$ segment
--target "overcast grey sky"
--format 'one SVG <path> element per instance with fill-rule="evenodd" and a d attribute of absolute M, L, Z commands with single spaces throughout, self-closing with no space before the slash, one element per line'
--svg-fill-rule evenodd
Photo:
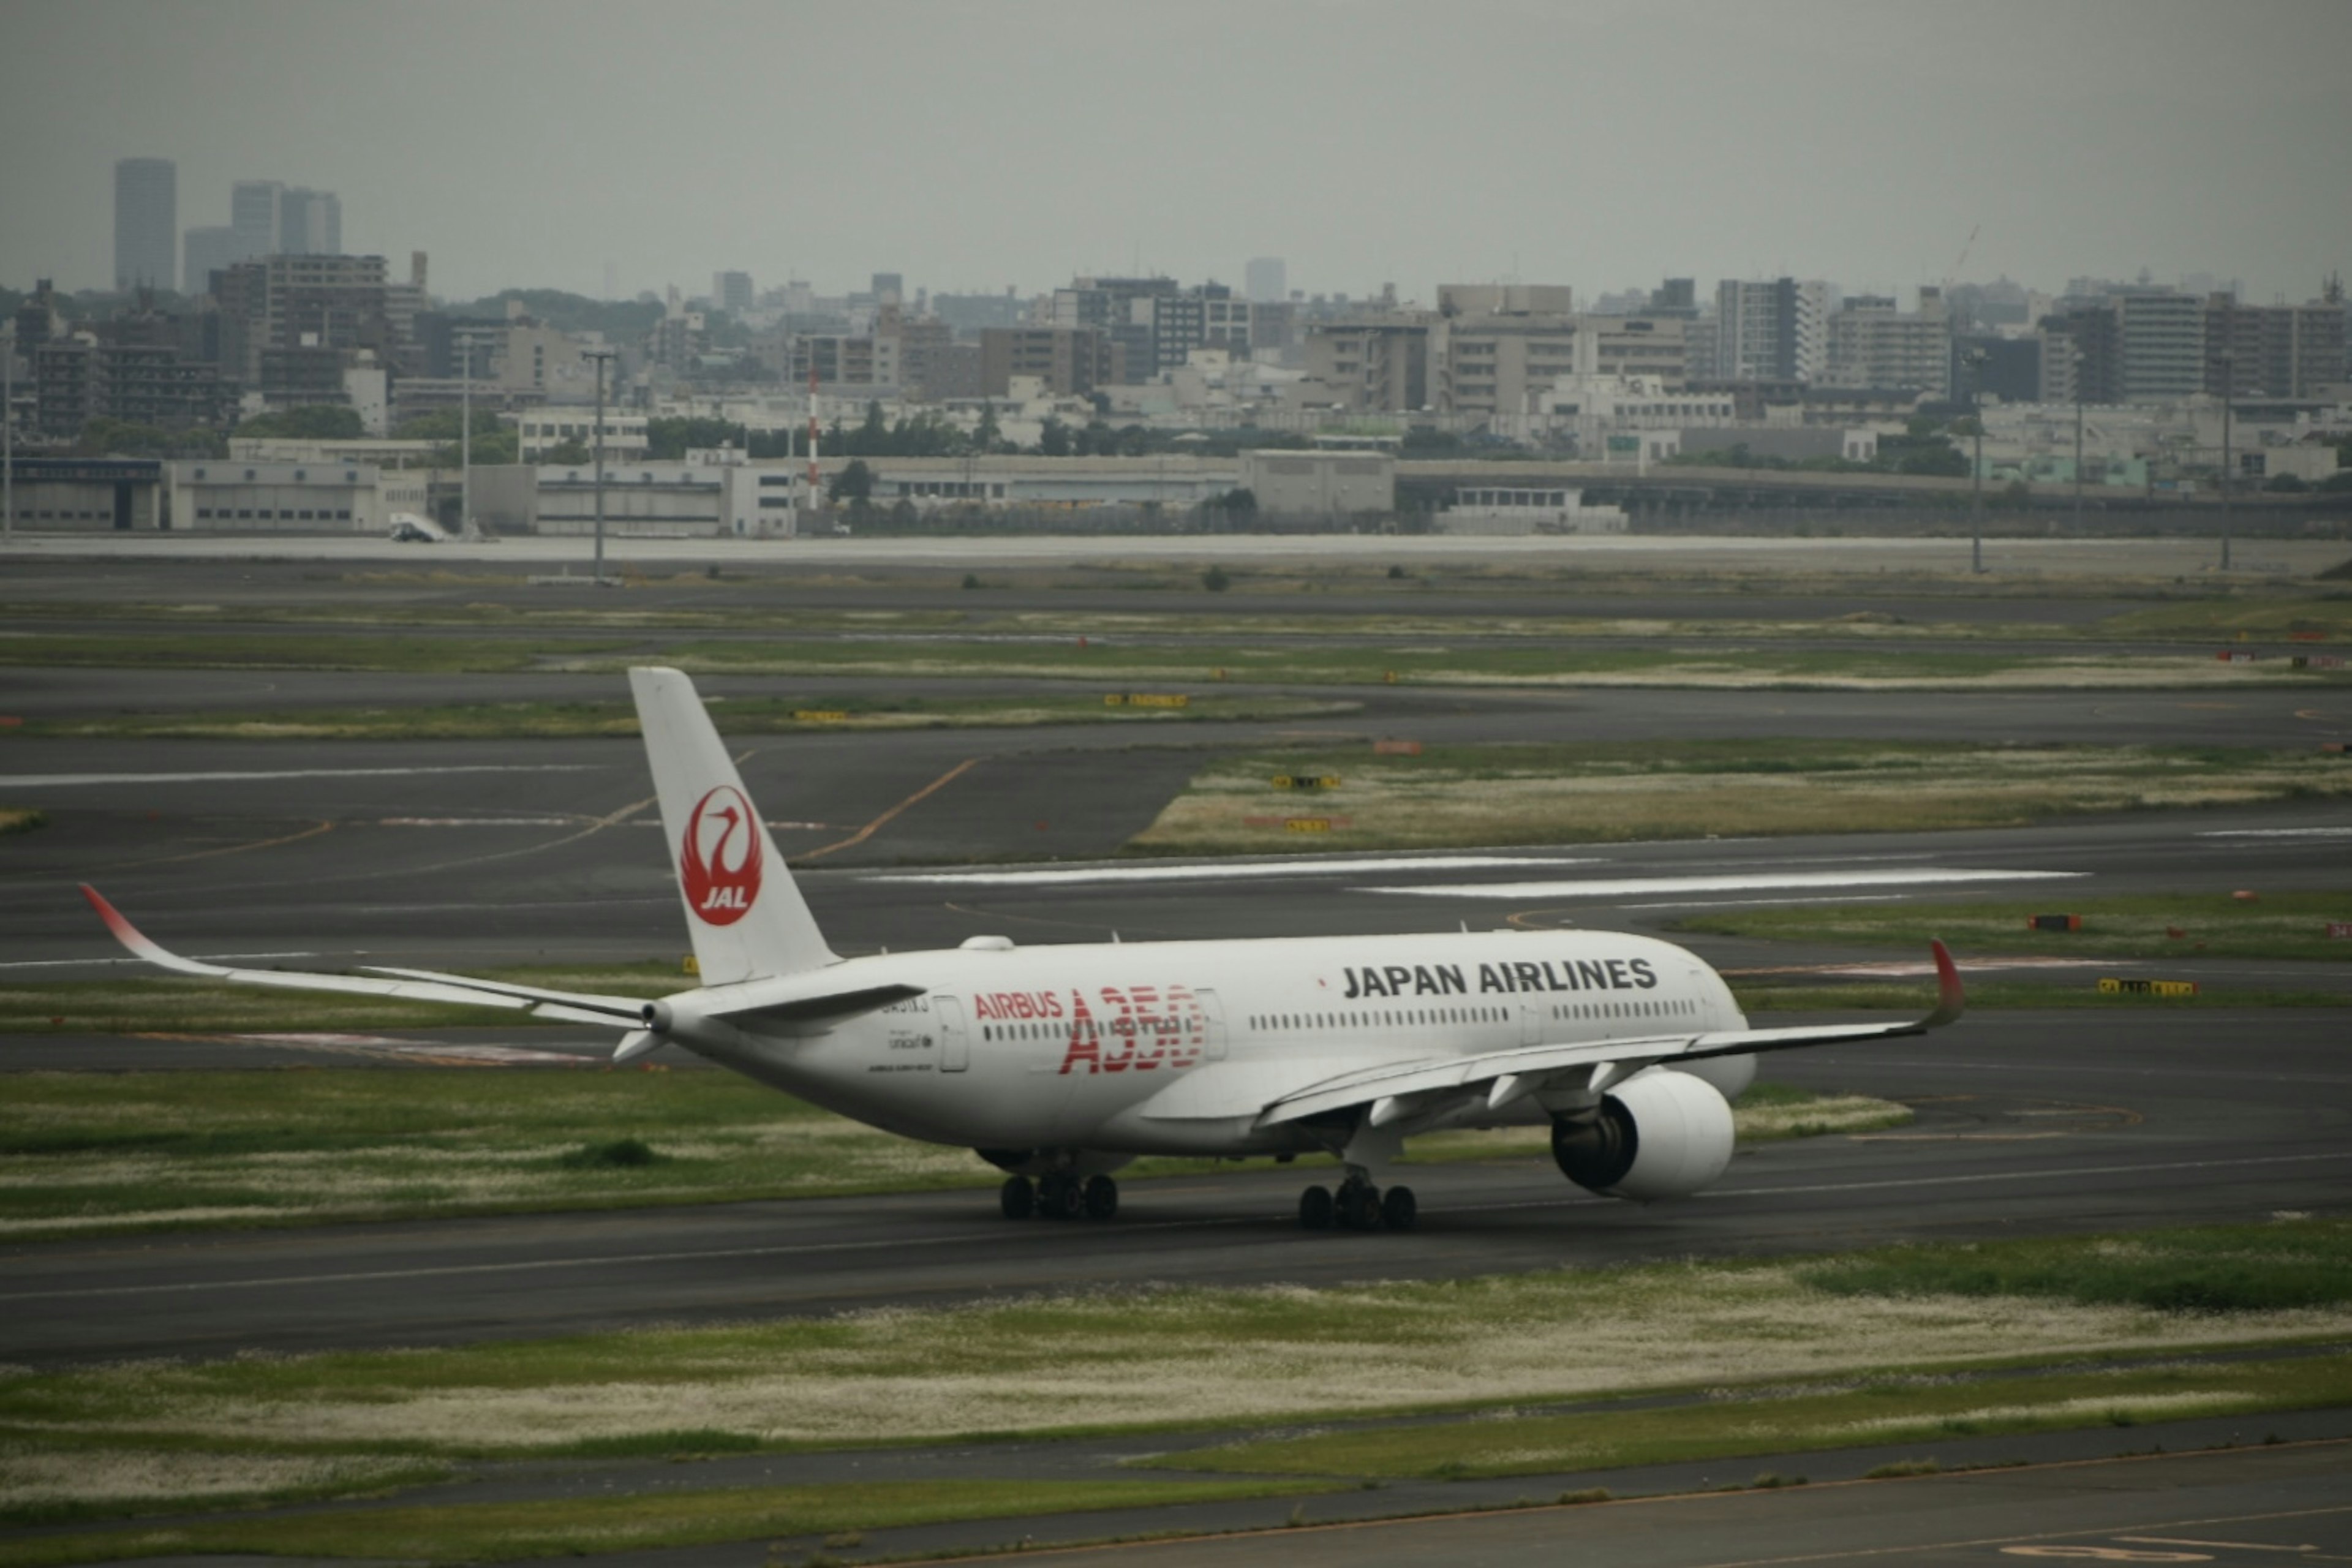
<path fill-rule="evenodd" d="M 1149 269 L 1238 283 L 1247 257 L 1286 257 L 1292 288 L 1361 294 L 1387 280 L 1424 300 L 1441 279 L 1569 282 L 1583 296 L 1674 276 L 1822 276 L 1850 288 L 1909 286 L 1957 274 L 2058 289 L 2073 274 L 2242 277 L 2253 300 L 2311 297 L 2328 270 L 2351 267 L 2352 0 L 1244 0 L 734 3 L 582 0 L 0 0 L 0 283 L 99 287 L 111 275 L 111 163 L 130 154 L 176 158 L 181 227 L 226 222 L 230 181 L 262 176 L 337 191 L 350 251 L 431 254 L 435 290 L 459 298 L 520 284 L 601 293 L 608 262 L 624 294 L 672 283 L 699 293 L 721 267 L 838 292 L 886 269 L 934 289 L 1047 289 L 1075 273 Z"/>

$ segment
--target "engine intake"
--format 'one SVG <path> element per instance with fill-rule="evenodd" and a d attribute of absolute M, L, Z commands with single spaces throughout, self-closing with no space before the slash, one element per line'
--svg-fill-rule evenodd
<path fill-rule="evenodd" d="M 1568 1179 L 1595 1193 L 1644 1203 L 1695 1194 L 1719 1177 L 1731 1158 L 1735 1134 L 1729 1102 L 1712 1086 L 1696 1076 L 1654 1068 L 1628 1079 L 1590 1113 L 1555 1119 L 1551 1142 L 1555 1161 Z"/>

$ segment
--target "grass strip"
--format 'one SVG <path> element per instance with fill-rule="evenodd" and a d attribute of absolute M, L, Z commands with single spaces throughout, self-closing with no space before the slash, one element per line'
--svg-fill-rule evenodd
<path fill-rule="evenodd" d="M 727 1072 L 604 1071 L 585 1064 L 579 1070 L 502 1071 L 424 1066 L 399 1071 L 278 1070 L 13 1075 L 0 1106 L 0 1237 L 26 1238 L 512 1212 L 620 1207 L 993 1186 L 1003 1174 L 966 1150 L 918 1142 L 860 1125 Z M 1745 1096 L 1735 1118 L 1746 1140 L 1899 1125 L 1910 1112 L 1888 1102 L 1760 1085 Z M 1413 1164 L 1544 1154 L 1549 1132 L 1539 1129 L 1434 1134 L 1411 1145 Z M 1199 1175 L 1208 1162 L 1156 1158 L 1129 1167 L 1129 1176 Z"/>
<path fill-rule="evenodd" d="M 2290 668 L 2284 662 L 2227 663 L 2189 654 L 2080 652 L 2063 655 L 1873 646 L 1822 648 L 1696 637 L 1681 647 L 1662 637 L 1633 647 L 1491 644 L 1454 626 L 1439 626 L 1424 640 L 1288 642 L 1102 640 L 1090 637 L 1052 641 L 681 641 L 669 645 L 663 657 L 688 672 L 1082 679 L 1302 682 L 1325 685 L 1397 684 L 1878 689 L 2161 688 L 2299 684 L 2326 688 L 2352 682 L 2347 672 Z M 567 661 L 566 668 L 618 671 L 626 662 L 588 657 Z"/>
<path fill-rule="evenodd" d="M 2238 889 L 2219 888 L 2149 895 L 2087 896 L 2059 889 L 2034 901 L 1998 900 L 1912 904 L 1871 904 L 1723 910 L 1688 917 L 1674 923 L 1676 931 L 1774 940 L 1919 948 L 1937 935 L 1963 952 L 2160 960 L 2198 956 L 2352 962 L 2352 938 L 2326 934 L 2332 923 L 2352 930 L 2352 889 L 2257 891 L 2254 900 L 2239 899 Z M 2032 917 L 2050 914 L 2079 915 L 2079 930 L 2032 930 Z"/>
<path fill-rule="evenodd" d="M 31 808 L 0 807 L 0 836 L 29 832 L 46 826 L 47 817 L 41 810 Z"/>
<path fill-rule="evenodd" d="M 2260 1227 L 2194 1227 L 2103 1238 L 2037 1237 L 1928 1247 L 1896 1247 L 1824 1259 L 1803 1266 L 1797 1277 L 1809 1287 L 1841 1296 L 2021 1298 L 2132 1306 L 2158 1311 L 2218 1313 L 2291 1310 L 2352 1300 L 2352 1225 L 2332 1222 Z"/>
<path fill-rule="evenodd" d="M 839 1535 L 919 1525 L 1298 1495 L 1330 1489 L 1320 1483 L 1277 1480 L 1165 1481 L 1132 1479 L 1060 1481 L 950 1479 L 657 1492 L 510 1502 L 331 1510 L 295 1515 L 0 1541 L 0 1568 L 62 1568 L 70 1564 L 188 1553 L 222 1553 L 386 1559 L 441 1563 L 594 1554 L 818 1534 Z"/>
<path fill-rule="evenodd" d="M 184 633 L 181 634 L 41 634 L 0 638 L 0 666 L 105 668 L 183 668 L 357 670 L 415 673 L 495 673 L 531 668 L 551 658 L 575 659 L 620 651 L 625 645 L 613 641 L 503 639 L 354 635 Z"/>
<path fill-rule="evenodd" d="M 640 1452 L 647 1447 L 775 1448 L 1192 1427 L 1502 1408 L 1617 1394 L 1780 1382 L 1849 1382 L 1889 1369 L 1922 1373 L 2281 1342 L 2337 1342 L 2352 1335 L 2352 1221 L 2324 1217 L 2072 1242 L 2082 1262 L 2040 1295 L 1963 1295 L 1882 1289 L 1838 1291 L 1813 1281 L 1837 1260 L 1681 1262 L 1436 1280 L 1239 1289 L 1170 1286 L 713 1326 L 677 1327 L 452 1346 L 16 1371 L 0 1383 L 0 1445 L 70 1441 L 90 1451 L 508 1458 Z M 2248 1285 L 2239 1300 L 2297 1299 L 2304 1306 L 2200 1311 L 2106 1300 L 2115 1270 L 2136 1271 L 2142 1291 L 2168 1301 L 2168 1282 L 2225 1254 Z M 1943 1245 L 1909 1250 L 1930 1260 L 1982 1249 Z"/>
<path fill-rule="evenodd" d="M 562 739 L 637 736 L 640 727 L 629 702 L 488 703 L 368 709 L 184 714 L 138 713 L 31 721 L 18 732 L 36 737 L 156 739 L 349 740 Z M 729 698 L 712 710 L 730 735 L 836 731 L 1285 721 L 1330 717 L 1354 712 L 1360 705 L 1257 694 L 1194 692 L 1184 708 L 1112 706 L 1095 695 L 1048 695 L 1017 698 L 814 697 Z"/>
<path fill-rule="evenodd" d="M 1649 1409 L 1588 1410 L 1555 1415 L 1497 1414 L 1468 1421 L 1409 1424 L 1195 1449 L 1144 1462 L 1161 1468 L 1328 1477 L 1448 1479 L 1545 1474 L 1961 1438 L 2139 1425 L 2151 1421 L 2244 1415 L 2352 1405 L 2352 1353 L 2264 1361 L 2124 1366 L 1985 1380 L 1925 1376 L 1865 1376 L 1843 1388 L 1799 1392 L 1715 1390 L 1705 1403 Z"/>
<path fill-rule="evenodd" d="M 1548 844 L 1872 831 L 1927 831 L 2020 826 L 2076 814 L 2352 796 L 2352 763 L 2330 753 L 2185 746 L 2006 746 L 1974 743 L 1760 740 L 1430 746 L 1419 756 L 1370 756 L 1364 747 L 1323 744 L 1222 758 L 1204 768 L 1127 848 L 1141 854 L 1199 855 Z M 1340 784 L 1307 795 L 1274 785 L 1275 777 L 1339 777 Z M 1326 820 L 1328 830 L 1302 834 L 1287 825 L 1300 817 Z"/>

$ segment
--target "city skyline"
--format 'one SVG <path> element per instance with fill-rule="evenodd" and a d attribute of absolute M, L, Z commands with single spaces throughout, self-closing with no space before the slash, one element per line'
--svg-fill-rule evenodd
<path fill-rule="evenodd" d="M 2242 277 L 2249 300 L 2305 300 L 2352 258 L 2352 221 L 2332 159 L 2345 128 L 2331 69 L 2352 51 L 2352 7 L 2289 0 L 2233 11 L 2145 0 L 1987 5 L 1965 12 L 1794 0 L 1766 5 L 1486 3 L 1445 14 L 1328 0 L 1258 9 L 1207 3 L 1172 32 L 1149 13 L 1022 0 L 985 11 L 908 6 L 677 7 L 666 49 L 628 47 L 642 13 L 601 5 L 321 11 L 271 0 L 189 9 L 142 0 L 31 1 L 0 24 L 34 87 L 0 104 L 1 189 L 15 220 L 0 229 L 0 283 L 102 287 L 110 278 L 110 173 L 116 159 L 165 154 L 178 163 L 182 227 L 221 222 L 232 182 L 263 176 L 344 195 L 346 251 L 433 254 L 436 291 L 457 300 L 529 285 L 626 296 L 747 270 L 766 289 L 794 276 L 839 293 L 885 267 L 938 291 L 1037 291 L 1079 273 L 1158 272 L 1243 284 L 1248 258 L 1284 257 L 1292 289 L 1428 299 L 1444 280 L 1569 281 L 1584 299 L 1661 278 L 1824 278 L 1858 290 L 2007 276 L 2053 292 L 2072 276 Z M 819 68 L 832 58 L 885 62 L 870 74 Z"/>

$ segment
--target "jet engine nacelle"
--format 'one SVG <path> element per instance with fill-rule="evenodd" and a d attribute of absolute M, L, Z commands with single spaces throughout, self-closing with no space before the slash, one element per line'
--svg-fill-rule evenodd
<path fill-rule="evenodd" d="M 1690 1074 L 1654 1068 L 1633 1077 L 1605 1097 L 1596 1111 L 1554 1121 L 1552 1145 L 1555 1160 L 1570 1181 L 1596 1193 L 1643 1203 L 1694 1194 L 1719 1177 L 1728 1164 L 1734 1147 L 1734 1123 L 1728 1101 L 1710 1083 Z"/>

